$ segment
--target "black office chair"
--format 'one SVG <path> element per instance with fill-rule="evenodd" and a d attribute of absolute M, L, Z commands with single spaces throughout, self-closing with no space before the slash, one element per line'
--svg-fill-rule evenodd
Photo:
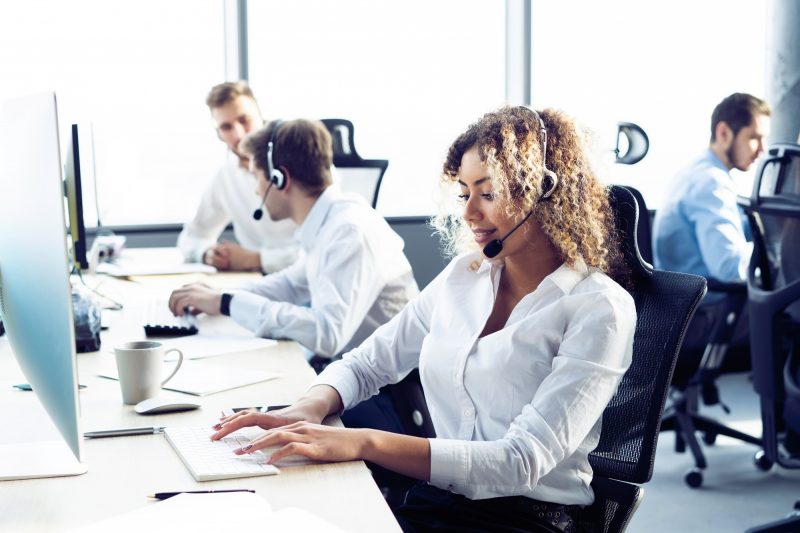
<path fill-rule="evenodd" d="M 753 383 L 760 400 L 763 434 L 763 449 L 755 455 L 756 466 L 766 471 L 776 463 L 785 468 L 800 469 L 800 452 L 795 441 L 793 450 L 788 448 L 791 432 L 797 438 L 800 432 L 800 147 L 795 144 L 779 144 L 769 148 L 765 159 L 759 164 L 751 197 L 740 201 L 750 219 L 755 249 L 748 270 L 748 282 L 751 325 L 751 348 Z M 795 516 L 749 530 L 754 533 L 800 531 L 800 517 Z"/>
<path fill-rule="evenodd" d="M 631 192 L 625 187 L 611 186 L 611 195 L 626 262 L 631 271 L 637 316 L 632 363 L 622 380 L 615 395 L 604 411 L 599 444 L 589 457 L 595 475 L 592 484 L 595 494 L 595 503 L 585 510 L 581 519 L 583 528 L 605 533 L 624 531 L 643 496 L 643 488 L 638 485 L 649 481 L 652 475 L 661 417 L 682 340 L 694 312 L 706 291 L 706 280 L 699 276 L 654 270 L 651 265 L 642 260 L 636 237 L 639 206 Z"/>
<path fill-rule="evenodd" d="M 351 121 L 338 118 L 331 118 L 321 120 L 331 134 L 332 138 L 334 155 L 333 162 L 342 190 L 361 194 L 374 209 L 377 205 L 378 196 L 382 180 L 388 166 L 388 160 L 382 159 L 364 159 L 360 157 L 355 148 L 354 141 L 354 127 Z"/>

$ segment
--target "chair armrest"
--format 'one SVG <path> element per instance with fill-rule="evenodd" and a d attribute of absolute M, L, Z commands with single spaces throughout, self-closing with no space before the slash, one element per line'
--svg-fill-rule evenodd
<path fill-rule="evenodd" d="M 707 278 L 708 288 L 708 292 L 716 292 L 732 294 L 747 294 L 747 283 L 744 281 L 724 282 L 711 278 Z"/>

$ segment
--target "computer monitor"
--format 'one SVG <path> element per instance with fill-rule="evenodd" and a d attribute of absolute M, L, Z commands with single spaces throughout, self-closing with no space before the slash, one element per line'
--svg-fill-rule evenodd
<path fill-rule="evenodd" d="M 78 124 L 72 124 L 66 157 L 64 173 L 64 187 L 67 203 L 68 227 L 72 245 L 72 257 L 75 269 L 87 270 L 89 266 L 87 255 L 86 235 L 83 212 L 83 208 L 81 160 L 81 153 L 79 137 L 79 128 Z"/>
<path fill-rule="evenodd" d="M 84 474 L 86 467 L 81 461 L 80 414 L 72 304 L 64 223 L 64 208 L 56 99 L 54 92 L 9 100 L 0 109 L 0 248 L 0 312 L 10 347 L 25 377 L 58 431 L 54 440 L 0 444 L 0 480 Z M 2 420 L 6 431 L 26 435 L 26 427 Z M 26 420 L 24 414 L 14 413 L 15 420 Z M 32 418 L 36 418 L 33 405 Z"/>

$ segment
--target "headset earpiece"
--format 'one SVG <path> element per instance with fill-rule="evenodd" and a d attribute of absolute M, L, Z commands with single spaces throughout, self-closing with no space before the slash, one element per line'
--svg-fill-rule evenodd
<path fill-rule="evenodd" d="M 267 166 L 266 173 L 269 180 L 278 190 L 284 189 L 286 185 L 285 175 L 280 169 L 275 167 L 274 162 L 274 151 L 277 140 L 277 133 L 282 123 L 282 120 L 276 120 L 273 127 L 267 147 L 267 156 L 266 160 Z"/>
<path fill-rule="evenodd" d="M 538 200 L 539 201 L 545 200 L 551 196 L 558 184 L 558 176 L 546 166 L 547 136 L 547 131 L 543 121 L 538 113 L 533 109 L 527 106 L 521 106 L 530 112 L 536 120 L 539 126 L 542 149 L 542 165 L 543 169 L 542 182 L 542 192 Z"/>
<path fill-rule="evenodd" d="M 550 197 L 558 184 L 558 178 L 556 174 L 550 170 L 545 168 L 544 171 L 544 176 L 542 180 L 542 192 L 540 196 L 539 201 L 545 200 Z"/>

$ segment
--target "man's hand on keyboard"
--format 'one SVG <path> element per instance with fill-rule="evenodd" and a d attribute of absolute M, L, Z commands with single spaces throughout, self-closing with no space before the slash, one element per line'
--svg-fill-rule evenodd
<path fill-rule="evenodd" d="M 170 296 L 168 304 L 171 312 L 177 316 L 184 315 L 187 309 L 193 314 L 206 313 L 210 315 L 219 315 L 222 292 L 202 283 L 192 283 L 175 290 Z"/>
<path fill-rule="evenodd" d="M 234 451 L 237 455 L 247 455 L 264 448 L 279 447 L 269 458 L 268 463 L 273 463 L 285 457 L 292 455 L 301 455 L 313 460 L 334 462 L 358 460 L 364 456 L 364 450 L 368 443 L 369 430 L 341 428 L 328 426 L 306 422 L 298 422 L 293 424 L 269 430 L 263 435 L 242 448 Z"/>

